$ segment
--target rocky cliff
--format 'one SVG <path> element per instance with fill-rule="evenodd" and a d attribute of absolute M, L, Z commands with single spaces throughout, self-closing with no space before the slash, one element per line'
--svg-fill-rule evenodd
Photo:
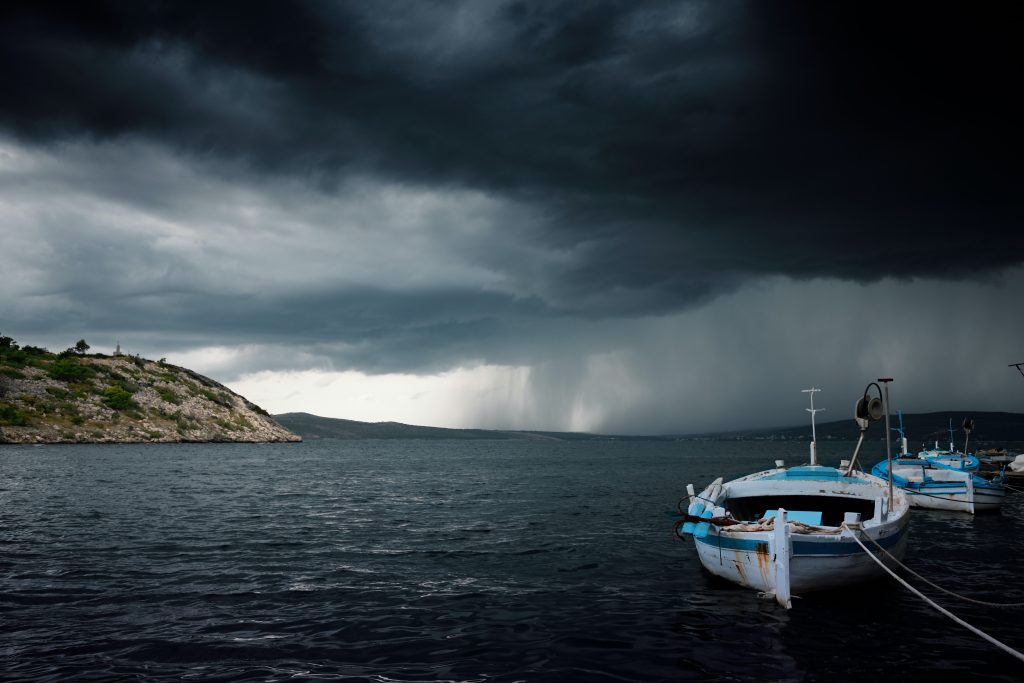
<path fill-rule="evenodd" d="M 276 423 L 264 410 L 215 381 L 185 368 L 132 356 L 54 354 L 32 347 L 14 348 L 0 349 L 0 443 L 132 443 L 155 442 L 272 442 L 301 441 L 300 437 Z"/>

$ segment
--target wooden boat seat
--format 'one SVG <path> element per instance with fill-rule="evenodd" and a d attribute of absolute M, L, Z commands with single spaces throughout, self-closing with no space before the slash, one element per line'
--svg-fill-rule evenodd
<path fill-rule="evenodd" d="M 797 521 L 809 525 L 820 526 L 822 522 L 822 512 L 817 511 L 786 510 L 786 516 L 789 521 Z M 776 515 L 777 510 L 768 510 L 762 516 L 762 518 L 771 519 Z"/>

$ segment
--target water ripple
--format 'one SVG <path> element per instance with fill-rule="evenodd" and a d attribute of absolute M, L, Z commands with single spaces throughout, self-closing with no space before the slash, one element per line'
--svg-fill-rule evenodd
<path fill-rule="evenodd" d="M 791 612 L 702 573 L 690 546 L 671 537 L 675 502 L 686 484 L 753 471 L 777 458 L 799 459 L 783 444 L 428 442 L 315 442 L 290 445 L 222 445 L 0 447 L 0 577 L 4 637 L 0 644 L 0 679 L 40 681 L 317 681 L 837 681 L 885 678 L 898 669 L 910 681 L 952 674 L 974 682 L 1019 680 L 1016 662 L 934 612 L 890 580 L 800 598 Z M 1014 495 L 1001 516 L 977 517 L 948 513 L 914 514 L 908 564 L 934 581 L 983 600 L 1024 601 L 1018 573 L 1024 556 L 1024 495 Z M 1020 650 L 1024 646 L 1024 621 L 1018 612 L 989 609 L 935 595 L 942 604 Z"/>

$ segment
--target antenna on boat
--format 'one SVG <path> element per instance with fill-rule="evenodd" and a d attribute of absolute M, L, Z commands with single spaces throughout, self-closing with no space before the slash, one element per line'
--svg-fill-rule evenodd
<path fill-rule="evenodd" d="M 950 446 L 949 448 L 950 452 L 955 452 L 955 447 L 954 438 L 955 430 L 952 425 L 952 419 L 953 418 L 949 417 L 949 425 L 948 429 L 950 436 Z"/>
<path fill-rule="evenodd" d="M 892 510 L 893 500 L 892 461 L 891 446 L 891 433 L 889 407 L 889 383 L 893 381 L 892 377 L 877 379 L 884 387 L 883 400 L 883 409 L 885 414 L 886 428 L 886 445 L 888 466 L 889 510 Z"/>
<path fill-rule="evenodd" d="M 883 405 L 881 399 L 877 397 L 869 398 L 868 393 L 871 386 L 875 386 L 881 395 L 881 391 L 876 383 L 871 383 L 865 389 L 864 393 L 855 404 L 855 421 L 859 428 L 860 434 L 854 453 L 845 472 L 846 476 L 850 475 L 856 467 L 858 454 L 863 443 L 866 431 L 871 422 L 879 420 L 883 413 Z"/>
<path fill-rule="evenodd" d="M 820 389 L 811 387 L 810 389 L 802 390 L 802 393 L 810 393 L 810 402 L 811 408 L 805 410 L 811 413 L 812 431 L 812 440 L 810 448 L 810 465 L 814 466 L 818 464 L 817 460 L 816 445 L 816 437 L 815 416 L 816 412 L 820 412 L 825 410 L 824 408 L 814 409 L 813 402 L 814 393 L 822 391 Z"/>
<path fill-rule="evenodd" d="M 907 445 L 907 441 L 903 427 L 902 411 L 898 410 L 899 422 L 899 427 L 891 430 L 899 433 L 900 437 L 901 455 L 908 455 Z"/>

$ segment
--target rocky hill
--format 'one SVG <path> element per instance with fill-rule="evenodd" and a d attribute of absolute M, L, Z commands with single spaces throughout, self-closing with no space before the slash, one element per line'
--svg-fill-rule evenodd
<path fill-rule="evenodd" d="M 155 442 L 274 442 L 301 441 L 300 437 L 276 423 L 264 410 L 220 384 L 188 369 L 134 356 L 73 353 L 54 354 L 32 346 L 20 348 L 11 339 L 0 337 L 0 443 L 132 443 Z"/>

